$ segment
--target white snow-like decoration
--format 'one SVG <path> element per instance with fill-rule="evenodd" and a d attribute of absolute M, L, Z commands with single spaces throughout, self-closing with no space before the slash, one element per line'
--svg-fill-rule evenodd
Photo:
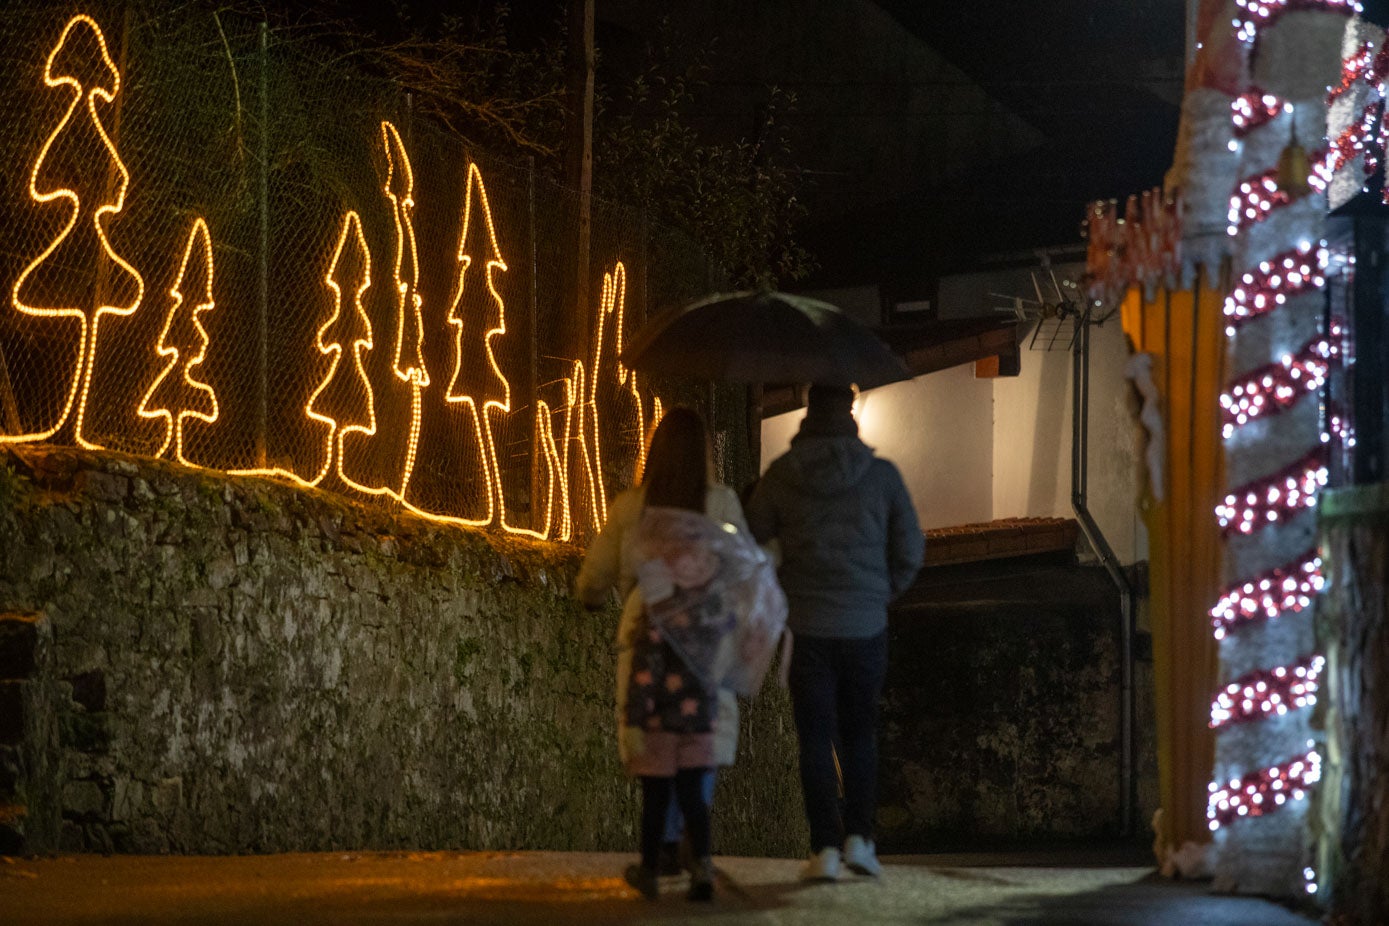
<path fill-rule="evenodd" d="M 1325 135 L 1328 87 L 1338 82 L 1348 17 L 1342 12 L 1302 10 L 1285 13 L 1258 30 L 1249 84 L 1284 101 L 1282 112 L 1247 132 L 1238 142 L 1237 191 L 1239 180 L 1272 174 L 1294 135 L 1312 161 L 1328 147 Z M 1270 813 L 1225 819 L 1215 830 L 1211 860 L 1219 889 L 1287 897 L 1306 896 L 1303 872 L 1309 859 L 1308 800 L 1280 802 Z M 1321 445 L 1316 403 L 1307 400 L 1266 419 L 1249 421 L 1234 429 L 1225 440 L 1227 491 L 1302 460 Z M 1292 296 L 1266 313 L 1241 320 L 1227 329 L 1227 373 L 1234 377 L 1278 361 L 1285 352 L 1299 349 L 1320 333 L 1324 297 L 1315 290 Z M 1221 728 L 1217 733 L 1214 780 L 1218 788 L 1317 749 L 1308 710 L 1300 709 L 1281 716 Z M 1220 639 L 1220 686 L 1249 673 L 1267 670 L 1306 656 L 1314 645 L 1316 600 L 1313 594 L 1302 610 L 1229 628 Z M 1245 222 L 1230 239 L 1235 287 L 1246 273 L 1294 247 L 1315 246 L 1323 239 L 1328 202 L 1326 193 L 1316 192 L 1288 202 L 1286 198 L 1255 221 Z M 1304 508 L 1243 534 L 1228 536 L 1223 545 L 1223 574 L 1231 586 L 1292 561 L 1315 546 L 1316 508 Z"/>
<path fill-rule="evenodd" d="M 1152 375 L 1153 357 L 1150 353 L 1140 352 L 1130 357 L 1125 366 L 1124 376 L 1132 381 L 1143 400 L 1139 418 L 1147 433 L 1147 442 L 1145 458 L 1149 479 L 1150 491 L 1155 501 L 1161 502 L 1165 496 L 1165 480 L 1164 465 L 1166 440 L 1159 400 L 1159 391 Z"/>
<path fill-rule="evenodd" d="M 1181 190 L 1183 206 L 1183 275 L 1188 286 L 1197 270 L 1203 270 L 1207 279 L 1216 279 L 1222 262 L 1232 254 L 1233 244 L 1226 232 L 1228 199 L 1238 177 L 1241 143 L 1235 136 L 1229 96 L 1213 88 L 1198 88 L 1183 97 L 1179 140 L 1174 164 L 1166 177 L 1167 188 Z"/>
<path fill-rule="evenodd" d="M 1380 90 L 1363 80 L 1355 80 L 1331 102 L 1327 115 L 1327 139 L 1335 140 L 1345 131 L 1360 122 L 1365 111 L 1381 98 Z M 1386 34 L 1382 27 L 1364 21 L 1357 17 L 1346 26 L 1340 52 L 1342 62 L 1367 52 L 1371 58 L 1385 46 Z M 1335 171 L 1328 189 L 1329 206 L 1333 209 L 1337 208 L 1361 192 L 1365 182 L 1364 153 L 1352 158 Z M 1339 77 L 1331 86 L 1338 87 L 1340 83 Z"/>

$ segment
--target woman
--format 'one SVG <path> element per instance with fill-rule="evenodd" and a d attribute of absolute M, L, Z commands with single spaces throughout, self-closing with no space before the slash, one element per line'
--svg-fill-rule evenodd
<path fill-rule="evenodd" d="M 607 522 L 589 550 L 577 580 L 576 592 L 587 607 L 600 607 L 614 587 L 625 599 L 618 632 L 617 703 L 620 756 L 627 772 L 642 779 L 641 863 L 627 869 L 627 880 L 650 900 L 656 897 L 660 856 L 672 791 L 683 815 L 692 856 L 690 900 L 710 900 L 713 892 L 710 835 L 710 802 L 704 797 L 716 766 L 733 764 L 738 732 L 737 702 L 732 692 L 699 690 L 698 705 L 685 723 L 667 723 L 640 716 L 640 698 L 629 698 L 634 674 L 642 691 L 659 700 L 685 692 L 667 689 L 666 679 L 691 691 L 698 687 L 673 652 L 648 625 L 643 597 L 637 586 L 636 564 L 623 556 L 624 546 L 637 533 L 647 506 L 692 511 L 748 531 L 734 491 L 712 481 L 709 445 L 702 418 L 690 408 L 669 409 L 653 433 L 640 484 L 618 494 L 610 504 Z"/>

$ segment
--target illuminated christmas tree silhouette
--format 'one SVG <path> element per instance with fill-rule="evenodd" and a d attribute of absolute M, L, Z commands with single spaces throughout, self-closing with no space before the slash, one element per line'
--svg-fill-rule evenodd
<path fill-rule="evenodd" d="M 184 428 L 186 419 L 193 418 L 212 424 L 218 417 L 218 404 L 213 388 L 197 379 L 210 341 L 199 316 L 215 307 L 212 289 L 214 268 L 210 234 L 204 219 L 196 218 L 188 236 L 175 282 L 170 292 L 172 301 L 157 342 L 156 353 L 166 359 L 165 365 L 143 397 L 136 411 L 143 418 L 164 418 L 166 425 L 163 442 L 154 456 L 162 457 L 171 445 L 175 448 L 175 457 L 182 463 L 191 465 L 184 452 Z"/>
<path fill-rule="evenodd" d="M 388 121 L 381 124 L 383 143 L 387 160 L 387 176 L 384 192 L 391 205 L 394 227 L 393 281 L 397 311 L 393 358 L 393 370 L 397 378 L 411 385 L 412 415 L 405 460 L 398 495 L 404 499 L 414 465 L 422 417 L 422 390 L 431 384 L 423 355 L 422 298 L 418 291 L 419 262 L 413 222 L 413 173 L 407 152 L 397 129 Z"/>
<path fill-rule="evenodd" d="M 315 485 L 323 479 L 336 459 L 339 477 L 347 481 L 342 473 L 343 443 L 348 433 L 376 434 L 375 398 L 364 365 L 363 353 L 374 348 L 373 330 L 362 303 L 363 295 L 371 285 L 371 259 L 359 216 L 355 211 L 349 211 L 344 218 L 325 279 L 333 294 L 331 314 L 318 331 L 316 342 L 319 352 L 330 358 L 329 369 L 305 406 L 306 417 L 327 425 L 324 456 L 321 471 L 309 481 Z"/>
<path fill-rule="evenodd" d="M 585 468 L 590 507 L 589 524 L 594 531 L 600 530 L 606 520 L 606 489 L 603 483 L 605 446 L 610 461 L 629 449 L 634 455 L 633 479 L 643 470 L 647 421 L 658 422 L 662 412 L 660 398 L 645 399 L 637 372 L 622 365 L 619 358 L 625 346 L 626 326 L 626 267 L 618 260 L 612 271 L 604 274 L 593 338 L 593 356 L 586 378 L 579 386 L 582 397 L 582 464 Z"/>
<path fill-rule="evenodd" d="M 0 443 L 51 439 L 69 425 L 73 440 L 83 447 L 97 447 L 83 436 L 83 423 L 95 361 L 101 317 L 108 315 L 127 316 L 139 307 L 145 286 L 139 273 L 117 253 L 107 235 L 108 220 L 122 211 L 130 177 L 102 120 L 102 111 L 112 103 L 120 90 L 121 78 L 98 24 L 86 15 L 70 18 L 47 59 L 43 75 L 45 85 L 70 95 L 69 103 L 36 156 L 27 187 L 35 204 L 68 213 L 60 231 L 16 278 L 10 297 L 16 311 L 37 318 L 76 320 L 78 341 L 72 379 L 56 422 L 28 433 L 0 436 Z"/>
<path fill-rule="evenodd" d="M 458 281 L 447 321 L 454 327 L 454 364 L 446 399 L 465 407 L 481 452 L 480 469 L 488 491 L 487 522 L 494 521 L 507 531 L 546 537 L 553 519 L 553 502 L 546 502 L 545 513 L 529 530 L 508 523 L 504 473 L 497 450 L 498 434 L 513 413 L 511 387 L 498 356 L 499 340 L 507 335 L 506 309 L 495 274 L 508 270 L 498 243 L 498 238 L 482 174 L 475 163 L 469 164 L 458 250 Z M 537 404 L 531 414 L 532 452 L 541 452 L 547 471 L 541 475 L 552 485 L 558 475 L 539 429 L 550 430 L 548 407 Z M 482 403 L 459 387 L 460 374 L 469 367 L 471 358 L 486 376 Z"/>

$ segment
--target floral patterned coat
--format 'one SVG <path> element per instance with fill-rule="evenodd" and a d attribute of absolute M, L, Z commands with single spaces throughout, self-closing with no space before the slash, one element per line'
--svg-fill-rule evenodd
<path fill-rule="evenodd" d="M 620 493 L 610 502 L 606 524 L 587 552 L 576 583 L 576 594 L 587 606 L 600 606 L 614 587 L 623 598 L 623 609 L 617 633 L 617 670 L 615 711 L 617 720 L 619 754 L 625 765 L 633 750 L 640 750 L 641 732 L 628 727 L 623 716 L 635 637 L 643 626 L 644 603 L 636 586 L 636 576 L 624 568 L 622 553 L 624 537 L 640 523 L 644 505 L 644 487 L 635 486 Z M 738 739 L 739 716 L 736 697 L 730 690 L 719 690 L 718 709 L 714 725 L 716 761 L 721 765 L 733 765 Z M 731 523 L 741 531 L 748 530 L 737 495 L 727 486 L 713 484 L 706 493 L 705 514 L 712 519 Z"/>

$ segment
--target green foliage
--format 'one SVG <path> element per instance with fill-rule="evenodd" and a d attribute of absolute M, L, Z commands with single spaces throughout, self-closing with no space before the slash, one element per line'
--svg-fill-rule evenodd
<path fill-rule="evenodd" d="M 595 122 L 595 184 L 600 193 L 618 199 L 645 203 L 658 217 L 692 235 L 733 284 L 742 286 L 773 285 L 803 277 L 814 266 L 810 255 L 794 241 L 794 227 L 806 211 L 796 195 L 802 179 L 794 161 L 784 122 L 796 106 L 794 94 L 768 87 L 755 137 L 722 143 L 708 141 L 694 126 L 689 113 L 701 94 L 709 91 L 704 53 L 683 62 L 667 25 L 648 49 L 645 69 L 617 86 L 603 89 Z"/>
<path fill-rule="evenodd" d="M 795 108 L 794 94 L 768 87 L 754 136 L 733 141 L 714 141 L 696 126 L 691 110 L 709 89 L 708 49 L 689 50 L 666 24 L 651 40 L 642 60 L 617 67 L 600 49 L 594 122 L 594 194 L 615 203 L 641 203 L 650 222 L 679 229 L 713 260 L 721 275 L 736 285 L 773 285 L 799 279 L 813 268 L 813 258 L 795 241 L 795 227 L 805 210 L 797 195 L 802 179 L 789 144 L 785 121 Z M 554 179 L 562 179 L 566 111 L 564 6 L 556 5 L 551 19 L 519 17 L 507 3 L 472 0 L 439 12 L 432 4 L 395 0 L 376 11 L 370 24 L 358 12 L 313 40 L 341 48 L 352 62 L 410 94 L 417 108 L 468 141 L 503 154 L 508 150 L 530 155 Z M 309 4 L 322 15 L 344 4 L 330 0 Z"/>
<path fill-rule="evenodd" d="M 8 461 L 0 459 L 0 510 L 4 510 L 17 507 L 22 499 L 29 495 L 30 483 L 25 479 L 12 467 Z"/>

